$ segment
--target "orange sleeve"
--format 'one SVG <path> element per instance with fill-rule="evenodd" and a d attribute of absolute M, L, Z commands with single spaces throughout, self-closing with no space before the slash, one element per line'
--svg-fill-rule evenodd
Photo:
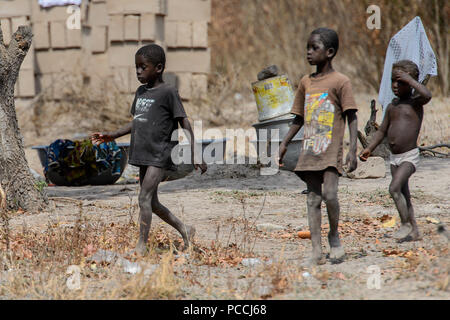
<path fill-rule="evenodd" d="M 343 83 L 343 84 L 341 88 L 340 97 L 339 96 L 342 109 L 342 112 L 345 112 L 347 110 L 353 109 L 357 110 L 358 109 L 353 95 L 351 83 L 349 79 Z"/>
<path fill-rule="evenodd" d="M 303 80 L 303 79 L 300 82 L 296 92 L 293 105 L 291 111 L 292 114 L 298 115 L 304 117 L 304 110 L 305 90 Z"/>

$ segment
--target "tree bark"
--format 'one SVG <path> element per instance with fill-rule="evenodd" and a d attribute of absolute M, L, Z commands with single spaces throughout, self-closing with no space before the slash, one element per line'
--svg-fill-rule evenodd
<path fill-rule="evenodd" d="M 42 209 L 47 202 L 47 198 L 44 192 L 36 187 L 36 182 L 30 171 L 25 155 L 23 145 L 23 138 L 20 132 L 16 115 L 14 96 L 14 87 L 18 77 L 20 67 L 31 44 L 32 35 L 31 28 L 27 26 L 19 26 L 18 30 L 14 33 L 8 47 L 6 47 L 3 41 L 3 35 L 0 27 L 0 187 L 3 189 L 6 196 L 6 205 L 8 210 L 16 210 L 20 208 L 33 212 Z"/>

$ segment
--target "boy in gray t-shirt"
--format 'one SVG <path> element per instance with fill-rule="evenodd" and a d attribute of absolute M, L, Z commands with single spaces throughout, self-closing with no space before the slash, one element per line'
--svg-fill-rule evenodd
<path fill-rule="evenodd" d="M 169 169 L 173 169 L 173 164 L 171 160 L 171 152 L 173 147 L 176 142 L 171 141 L 172 134 L 178 127 L 178 122 L 187 117 L 177 91 L 174 87 L 165 83 L 163 83 L 156 87 L 150 88 L 144 85 L 138 88 L 131 109 L 131 113 L 134 117 L 131 132 L 129 163 L 136 166 L 154 166 Z"/>
<path fill-rule="evenodd" d="M 174 168 L 171 158 L 171 153 L 174 143 L 171 139 L 173 131 L 177 129 L 178 123 L 188 132 L 191 143 L 192 159 L 195 169 L 200 168 L 203 174 L 207 169 L 206 164 L 195 164 L 193 157 L 194 153 L 194 135 L 180 98 L 176 89 L 162 81 L 166 60 L 164 50 L 156 44 L 150 44 L 139 49 L 135 56 L 137 79 L 145 85 L 138 87 L 131 110 L 134 119 L 122 128 L 113 132 L 93 133 L 91 139 L 96 143 L 110 141 L 127 134 L 131 132 L 129 163 L 140 167 L 139 178 L 141 187 L 139 195 L 140 217 L 140 235 L 136 249 L 137 253 L 144 255 L 147 251 L 146 246 L 153 212 L 180 232 L 186 248 L 188 247 L 195 233 L 195 228 L 184 224 L 165 207 L 159 201 L 157 195 L 158 184 L 163 180 L 165 170 Z"/>

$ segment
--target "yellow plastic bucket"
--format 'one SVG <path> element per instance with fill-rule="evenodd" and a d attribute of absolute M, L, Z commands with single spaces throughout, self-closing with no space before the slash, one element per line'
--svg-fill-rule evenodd
<path fill-rule="evenodd" d="M 258 110 L 258 117 L 259 121 L 262 121 L 285 115 L 290 113 L 294 99 L 294 93 L 290 81 L 286 75 L 282 75 L 270 78 L 260 81 L 252 83 L 252 88 L 255 98 Z"/>

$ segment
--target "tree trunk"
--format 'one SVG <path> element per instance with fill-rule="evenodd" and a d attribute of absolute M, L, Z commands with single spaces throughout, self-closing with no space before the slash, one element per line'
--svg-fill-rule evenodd
<path fill-rule="evenodd" d="M 31 28 L 27 26 L 20 26 L 13 35 L 8 47 L 6 47 L 3 41 L 3 35 L 0 27 L 0 186 L 6 195 L 6 203 L 7 209 L 14 210 L 21 208 L 27 211 L 36 211 L 42 208 L 48 202 L 45 194 L 37 188 L 35 180 L 30 171 L 25 155 L 23 147 L 23 138 L 19 130 L 14 101 L 14 87 L 17 80 L 20 67 L 27 52 L 31 44 L 32 35 Z"/>

